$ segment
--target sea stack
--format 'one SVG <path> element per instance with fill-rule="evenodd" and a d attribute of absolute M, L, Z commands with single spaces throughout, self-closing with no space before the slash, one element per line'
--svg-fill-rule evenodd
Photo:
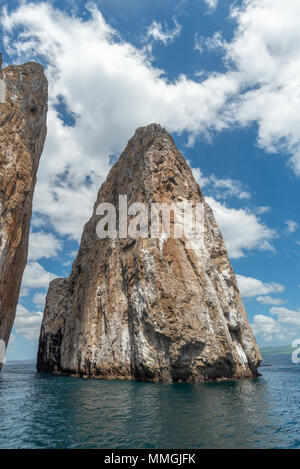
<path fill-rule="evenodd" d="M 27 261 L 28 245 L 32 207 L 32 201 L 38 167 L 46 135 L 47 93 L 47 80 L 44 74 L 42 65 L 31 62 L 23 65 L 13 65 L 0 70 L 0 368 L 1 370 L 5 349 L 8 343 L 15 316 L 23 272 Z"/>
<path fill-rule="evenodd" d="M 138 129 L 100 188 L 92 217 L 84 228 L 80 248 L 69 278 L 52 280 L 49 287 L 40 337 L 37 367 L 38 371 L 60 373 L 88 377 L 170 382 L 189 382 L 256 377 L 261 357 L 250 326 L 221 234 L 211 209 L 207 204 L 187 162 L 177 149 L 170 134 L 158 124 L 152 124 Z M 100 218 L 97 207 L 105 202 L 119 208 L 120 196 L 127 195 L 127 204 L 140 203 L 148 207 L 156 203 L 172 204 L 186 202 L 203 209 L 203 242 L 191 241 L 184 236 L 180 238 L 162 236 L 161 232 L 158 237 L 120 237 L 120 229 L 117 237 L 101 239 L 96 233 Z"/>

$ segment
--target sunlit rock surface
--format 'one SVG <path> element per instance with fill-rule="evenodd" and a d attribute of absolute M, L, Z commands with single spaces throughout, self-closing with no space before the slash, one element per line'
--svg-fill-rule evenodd
<path fill-rule="evenodd" d="M 4 351 L 8 342 L 15 315 L 23 272 L 27 261 L 28 244 L 32 206 L 32 200 L 38 166 L 46 135 L 47 93 L 47 82 L 41 65 L 34 63 L 28 63 L 18 66 L 9 66 L 0 71 L 0 343 L 1 347 L 0 362 L 0 370 L 4 356 Z"/>
<path fill-rule="evenodd" d="M 84 228 L 80 248 L 69 278 L 52 280 L 48 293 L 40 338 L 37 367 L 39 371 L 54 372 L 103 378 L 134 379 L 153 381 L 198 381 L 256 376 L 261 357 L 250 327 L 222 236 L 210 208 L 206 203 L 187 163 L 176 147 L 167 131 L 156 124 L 138 129 L 118 161 L 112 168 L 105 182 L 100 188 L 92 217 Z M 119 195 L 128 195 L 128 204 L 143 202 L 148 206 L 152 203 L 188 201 L 202 206 L 204 215 L 204 245 L 192 243 L 183 237 L 179 239 L 161 237 L 157 239 L 99 239 L 96 235 L 96 228 L 99 218 L 95 212 L 99 203 L 110 202 L 118 207 Z"/>

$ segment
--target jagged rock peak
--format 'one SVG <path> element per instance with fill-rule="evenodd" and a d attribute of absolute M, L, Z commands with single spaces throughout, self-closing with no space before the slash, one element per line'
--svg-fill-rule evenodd
<path fill-rule="evenodd" d="M 148 125 L 137 128 L 132 138 L 128 141 L 127 148 L 128 148 L 132 145 L 138 145 L 142 147 L 146 147 L 153 142 L 153 140 L 157 138 L 160 139 L 165 139 L 170 141 L 174 146 L 174 142 L 172 137 L 165 128 L 159 124 L 153 123 Z"/>
<path fill-rule="evenodd" d="M 69 278 L 55 280 L 50 283 L 40 337 L 37 368 L 41 371 L 105 378 L 134 379 L 153 381 L 197 381 L 251 377 L 256 376 L 261 357 L 250 327 L 244 307 L 220 231 L 187 162 L 177 149 L 170 134 L 157 123 L 138 129 L 100 188 L 92 217 L 84 228 L 81 244 Z M 131 228 L 134 218 L 130 208 L 136 202 L 143 204 L 151 211 L 152 204 L 188 203 L 199 208 L 203 223 L 202 237 L 191 240 L 185 231 L 178 237 L 169 236 L 165 225 L 169 218 L 163 219 L 164 229 L 153 237 L 151 229 L 154 218 L 147 216 L 145 221 L 151 224 L 142 236 L 133 236 Z M 99 207 L 108 202 L 117 208 L 116 237 L 101 238 L 97 230 L 102 219 Z M 127 209 L 128 217 L 124 225 L 120 220 Z M 127 197 L 125 207 L 120 205 L 120 197 Z M 175 219 L 171 216 L 169 223 L 175 229 Z M 125 225 L 128 232 L 125 236 L 120 234 Z"/>
<path fill-rule="evenodd" d="M 38 167 L 46 135 L 47 93 L 47 80 L 44 74 L 42 65 L 32 62 L 21 65 L 12 65 L 0 70 L 0 370 L 4 356 L 4 352 L 8 342 L 15 315 L 23 272 L 26 265 L 30 224 L 32 209 L 32 201 Z"/>

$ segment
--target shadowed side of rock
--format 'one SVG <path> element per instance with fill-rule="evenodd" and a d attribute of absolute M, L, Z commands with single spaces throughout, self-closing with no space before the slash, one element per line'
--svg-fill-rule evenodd
<path fill-rule="evenodd" d="M 240 378 L 256 376 L 261 357 L 250 327 L 222 236 L 210 208 L 206 203 L 186 161 L 177 149 L 171 136 L 156 123 L 138 129 L 117 162 L 112 168 L 105 182 L 100 188 L 92 217 L 84 228 L 79 251 L 69 279 L 57 279 L 50 283 L 40 337 L 37 367 L 39 371 L 56 372 L 81 376 L 173 382 Z M 99 239 L 96 235 L 97 217 L 96 208 L 101 202 L 109 202 L 118 207 L 119 194 L 128 196 L 128 203 L 141 202 L 148 206 L 154 203 L 188 202 L 202 206 L 204 215 L 204 246 L 191 245 L 186 238 L 151 238 Z"/>
<path fill-rule="evenodd" d="M 7 346 L 14 321 L 22 277 L 27 260 L 28 244 L 32 206 L 32 201 L 39 161 L 43 148 L 46 135 L 47 91 L 47 82 L 42 66 L 36 63 L 31 62 L 18 66 L 9 66 L 0 71 L 0 341 Z"/>

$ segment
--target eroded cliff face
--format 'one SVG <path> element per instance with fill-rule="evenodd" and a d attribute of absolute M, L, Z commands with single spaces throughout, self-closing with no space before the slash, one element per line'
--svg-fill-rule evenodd
<path fill-rule="evenodd" d="M 186 161 L 176 148 L 172 138 L 165 129 L 156 124 L 138 129 L 118 161 L 112 168 L 105 182 L 100 189 L 92 217 L 85 226 L 79 251 L 69 278 L 52 280 L 48 292 L 40 338 L 37 367 L 39 371 L 58 372 L 82 376 L 157 381 L 196 381 L 257 376 L 257 370 L 261 357 L 250 327 L 222 236 L 210 208 L 206 203 Z M 179 239 L 161 237 L 144 239 L 97 239 L 96 228 L 99 218 L 96 214 L 97 205 L 107 201 L 118 207 L 119 194 L 128 194 L 128 203 L 141 202 L 149 206 L 152 202 L 169 203 L 184 201 L 201 205 L 204 210 L 204 246 L 191 245 L 184 236 Z"/>
<path fill-rule="evenodd" d="M 23 272 L 26 265 L 33 193 L 36 180 L 36 175 L 46 135 L 47 93 L 47 81 L 44 75 L 42 66 L 35 63 L 27 63 L 19 66 L 9 66 L 0 71 L 0 334 L 1 350 L 3 351 L 8 342 L 15 315 Z M 0 370 L 2 365 L 3 357 L 0 357 Z"/>

